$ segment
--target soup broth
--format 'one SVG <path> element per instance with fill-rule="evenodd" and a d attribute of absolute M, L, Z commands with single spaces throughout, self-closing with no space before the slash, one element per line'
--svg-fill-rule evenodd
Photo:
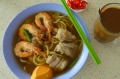
<path fill-rule="evenodd" d="M 72 23 L 69 18 L 69 17 L 64 14 L 58 12 L 57 12 L 48 11 L 43 13 L 47 13 L 51 18 L 53 20 L 51 21 L 53 26 L 51 31 L 49 32 L 50 29 L 46 28 L 45 31 L 41 30 L 38 26 L 37 28 L 36 19 L 37 18 L 35 18 L 38 13 L 35 14 L 29 17 L 23 21 L 23 22 L 18 29 L 16 34 L 15 36 L 14 47 L 14 51 L 16 59 L 21 68 L 26 72 L 30 74 L 32 74 L 33 70 L 38 66 L 40 65 L 47 64 L 52 68 L 54 76 L 55 76 L 59 75 L 65 72 L 71 68 L 73 64 L 72 65 L 71 60 L 72 62 L 76 61 L 79 57 L 82 47 L 82 43 L 81 39 L 78 34 Z M 33 35 L 29 33 L 32 31 L 28 31 L 28 32 L 32 38 L 31 37 L 32 42 L 31 42 L 28 40 L 26 40 L 22 39 L 19 33 L 20 29 L 21 28 L 23 24 L 27 24 L 35 26 L 35 27 L 41 31 L 41 39 L 36 41 L 34 41 L 35 34 Z M 32 54 L 28 56 L 24 56 L 19 54 L 19 57 L 18 55 L 16 51 L 16 50 L 22 52 L 27 52 L 29 51 L 24 49 L 29 49 L 29 48 L 25 48 L 28 47 L 30 46 L 26 45 L 26 47 L 24 45 L 21 45 L 21 48 L 18 49 L 16 46 L 17 46 L 19 42 L 24 41 L 24 43 L 28 44 L 34 47 L 33 45 L 35 44 L 35 47 L 38 47 L 42 53 L 43 54 L 37 54 L 33 52 L 35 50 L 31 51 L 28 52 Z M 51 66 L 49 62 L 47 62 L 49 57 L 58 57 L 58 58 L 60 61 L 59 62 L 64 59 L 67 63 L 66 67 L 60 71 L 58 66 L 56 67 Z M 44 25 L 44 23 L 45 17 L 43 17 L 38 20 L 40 20 L 42 25 Z M 68 54 L 65 52 L 63 52 L 67 50 L 62 48 L 66 47 L 69 51 L 70 53 Z M 60 32 L 60 28 L 63 33 L 59 34 L 58 33 L 59 30 Z M 70 34 L 67 36 L 65 36 L 65 32 L 66 33 Z M 76 52 L 72 52 L 73 54 L 72 56 L 71 54 L 70 56 L 72 50 Z M 63 34 L 62 38 L 61 39 L 59 35 L 61 35 Z M 65 37 L 64 36 L 68 38 L 63 40 L 61 40 Z M 31 29 L 29 30 L 34 30 L 32 29 Z M 33 49 L 32 47 L 31 49 Z M 52 60 L 51 62 L 53 62 Z M 25 36 L 25 33 L 24 34 Z M 26 36 L 27 38 L 27 35 Z M 70 35 L 72 36 L 69 36 Z M 69 38 L 71 39 L 68 39 Z M 61 48 L 63 49 L 60 49 Z"/>

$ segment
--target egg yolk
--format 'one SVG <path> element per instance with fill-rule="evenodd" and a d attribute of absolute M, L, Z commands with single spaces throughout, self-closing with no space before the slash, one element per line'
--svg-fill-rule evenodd
<path fill-rule="evenodd" d="M 44 65 L 43 65 L 36 67 L 32 74 L 31 79 L 51 79 L 53 75 L 52 69 L 46 64 Z"/>

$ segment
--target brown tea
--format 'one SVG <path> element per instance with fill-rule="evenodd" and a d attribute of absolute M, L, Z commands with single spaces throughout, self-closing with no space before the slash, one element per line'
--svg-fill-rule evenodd
<path fill-rule="evenodd" d="M 95 39 L 96 39 L 101 42 L 109 42 L 114 40 L 118 37 L 120 36 L 120 4 L 118 3 L 111 3 L 107 4 L 100 9 L 99 8 L 99 12 L 100 16 L 96 19 L 94 26 L 94 35 Z"/>
<path fill-rule="evenodd" d="M 101 16 L 101 22 L 102 24 L 106 29 L 107 30 L 113 33 L 119 33 L 120 31 L 120 9 L 116 8 L 112 7 L 114 8 L 109 8 L 103 12 L 102 11 L 100 18 Z"/>

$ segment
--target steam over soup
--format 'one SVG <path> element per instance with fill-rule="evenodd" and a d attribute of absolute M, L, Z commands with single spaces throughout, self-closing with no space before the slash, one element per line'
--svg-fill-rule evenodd
<path fill-rule="evenodd" d="M 29 73 L 32 74 L 33 72 L 37 67 L 42 68 L 41 66 L 45 66 L 50 68 L 52 72 L 51 71 L 52 75 L 50 78 L 51 78 L 60 74 L 70 69 L 75 61 L 77 60 L 80 53 L 82 47 L 82 43 L 81 39 L 78 34 L 68 16 L 65 15 L 61 13 L 48 11 L 49 12 L 40 12 L 27 18 L 19 27 L 15 37 L 16 39 L 15 38 L 14 49 L 14 53 L 17 60 L 20 66 L 24 71 Z M 40 72 L 42 72 L 41 70 Z"/>

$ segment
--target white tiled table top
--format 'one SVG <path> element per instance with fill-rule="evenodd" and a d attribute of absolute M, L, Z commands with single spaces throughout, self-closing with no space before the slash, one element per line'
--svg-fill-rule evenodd
<path fill-rule="evenodd" d="M 112 2 L 120 3 L 120 0 L 88 0 L 88 5 L 87 9 L 84 12 L 80 13 L 79 14 L 85 22 L 87 24 L 91 39 L 91 43 L 96 51 L 102 62 L 102 64 L 98 65 L 94 64 L 93 60 L 91 59 L 90 54 L 84 66 L 81 71 L 72 78 L 73 79 L 120 79 L 120 40 L 119 40 L 120 38 L 118 38 L 117 43 L 113 42 L 107 43 L 101 43 L 95 40 L 93 34 L 93 32 L 94 22 L 98 15 L 98 9 L 99 7 L 108 3 L 114 3 Z M 15 15 L 25 8 L 35 4 L 48 2 L 55 3 L 60 3 L 60 0 L 0 0 L 0 39 L 1 37 L 0 42 L 0 79 L 17 79 L 8 68 L 5 63 L 4 58 L 3 60 L 2 47 L 2 38 L 5 30 L 8 24 Z"/>

